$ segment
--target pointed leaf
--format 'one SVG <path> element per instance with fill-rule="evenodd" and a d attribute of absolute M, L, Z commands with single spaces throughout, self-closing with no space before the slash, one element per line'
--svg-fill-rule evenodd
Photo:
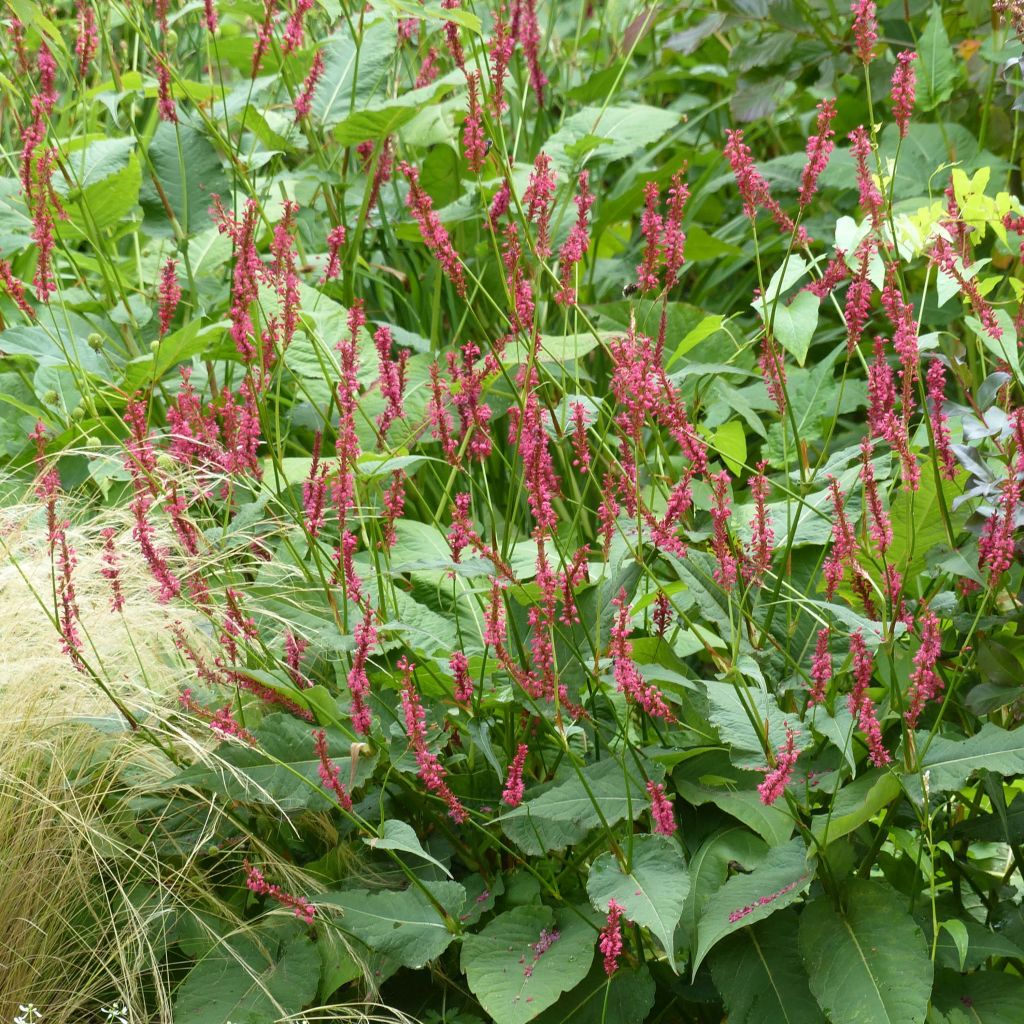
<path fill-rule="evenodd" d="M 697 930 L 697 947 L 694 954 L 692 970 L 694 975 L 709 951 L 724 938 L 742 928 L 753 924 L 799 899 L 813 877 L 813 869 L 808 860 L 803 840 L 795 839 L 788 844 L 770 849 L 762 862 L 748 874 L 736 874 L 709 898 L 701 915 Z"/>
<path fill-rule="evenodd" d="M 603 854 L 592 863 L 587 883 L 587 891 L 593 905 L 601 913 L 607 913 L 609 901 L 613 899 L 622 907 L 628 920 L 649 929 L 658 939 L 674 966 L 673 935 L 681 916 L 690 881 L 678 845 L 665 835 L 635 836 L 629 873 L 624 873 L 612 853 Z"/>
<path fill-rule="evenodd" d="M 549 907 L 535 905 L 514 908 L 496 917 L 480 933 L 467 936 L 463 943 L 461 963 L 470 989 L 496 1024 L 524 1024 L 555 1003 L 559 996 L 579 984 L 588 974 L 594 956 L 596 933 L 586 920 L 567 910 L 556 916 Z M 546 945 L 553 931 L 558 937 Z"/>
<path fill-rule="evenodd" d="M 581 769 L 583 779 L 576 775 L 497 819 L 508 837 L 528 855 L 539 856 L 551 850 L 559 850 L 580 841 L 594 828 L 601 826 L 603 817 L 610 827 L 630 815 L 634 820 L 647 810 L 648 804 L 643 781 L 624 771 L 623 766 L 615 760 L 608 759 Z"/>
<path fill-rule="evenodd" d="M 1024 730 L 1007 731 L 987 721 L 974 736 L 964 739 L 937 736 L 926 749 L 922 761 L 922 769 L 929 773 L 929 792 L 936 793 L 950 791 L 963 785 L 976 770 L 987 769 L 1007 775 L 1024 774 Z M 927 741 L 927 733 L 918 733 L 917 737 L 918 749 L 922 751 Z M 915 786 L 920 787 L 919 775 Z M 908 778 L 908 784 L 914 782 L 913 778 Z"/>
<path fill-rule="evenodd" d="M 798 953 L 796 939 L 800 920 L 794 910 L 786 909 L 753 926 L 744 928 L 718 946 L 710 958 L 712 976 L 728 1011 L 730 1024 L 761 1024 L 767 1020 L 781 1024 L 825 1024 L 825 1019 L 809 989 L 808 978 Z"/>
<path fill-rule="evenodd" d="M 933 967 L 921 929 L 901 907 L 902 897 L 881 883 L 854 877 L 845 886 L 842 910 L 837 910 L 830 897 L 822 895 L 805 908 L 801 918 L 799 948 L 809 974 L 811 991 L 834 1024 L 922 1024 L 925 1019 L 932 982 Z"/>
<path fill-rule="evenodd" d="M 372 949 L 388 956 L 411 968 L 420 968 L 443 953 L 455 938 L 432 901 L 417 886 L 401 892 L 354 889 L 325 895 L 317 903 L 340 907 L 345 912 L 338 919 L 339 927 L 362 941 Z M 466 892 L 463 886 L 455 882 L 424 882 L 424 886 L 450 917 L 457 917 L 465 902 Z"/>

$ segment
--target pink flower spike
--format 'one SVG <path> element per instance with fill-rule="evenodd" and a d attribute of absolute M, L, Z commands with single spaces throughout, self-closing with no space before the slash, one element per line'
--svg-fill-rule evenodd
<path fill-rule="evenodd" d="M 930 405 L 930 413 L 934 448 L 939 461 L 941 475 L 948 480 L 955 480 L 957 475 L 957 464 L 953 453 L 949 425 L 949 418 L 943 410 L 943 403 L 945 399 L 945 367 L 939 359 L 932 359 L 926 372 L 927 394 Z"/>
<path fill-rule="evenodd" d="M 893 106 L 893 115 L 898 127 L 901 138 L 905 138 L 909 130 L 910 121 L 915 101 L 916 77 L 913 62 L 919 57 L 915 51 L 903 51 L 897 55 L 897 64 L 892 77 L 890 98 Z"/>
<path fill-rule="evenodd" d="M 452 243 L 449 235 L 433 207 L 432 198 L 423 190 L 419 180 L 419 171 L 406 162 L 403 162 L 398 166 L 410 185 L 405 201 L 406 206 L 413 218 L 417 223 L 423 240 L 453 284 L 460 297 L 464 297 L 466 293 L 466 285 L 461 263 Z"/>
<path fill-rule="evenodd" d="M 176 271 L 177 261 L 172 258 L 168 258 L 161 271 L 158 291 L 159 295 L 159 318 L 160 326 L 159 333 L 161 338 L 167 334 L 181 298 L 182 293 L 177 281 Z"/>
<path fill-rule="evenodd" d="M 832 662 L 829 649 L 830 643 L 830 628 L 824 628 L 817 631 L 816 646 L 810 673 L 812 683 L 812 687 L 808 700 L 808 708 L 825 702 L 828 685 L 832 678 Z"/>
<path fill-rule="evenodd" d="M 78 73 L 80 78 L 85 79 L 88 73 L 88 68 L 98 49 L 98 38 L 95 19 L 95 14 L 89 0 L 76 0 L 77 24 L 77 36 L 75 46 L 75 54 L 78 60 Z"/>
<path fill-rule="evenodd" d="M 673 805 L 666 795 L 664 784 L 648 781 L 645 786 L 650 799 L 652 820 L 654 825 L 654 831 L 658 834 L 670 836 L 676 832 L 677 828 Z"/>
<path fill-rule="evenodd" d="M 525 790 L 523 776 L 525 761 L 529 751 L 528 744 L 522 743 L 517 746 L 516 753 L 509 767 L 503 792 L 502 799 L 505 804 L 514 808 L 519 806 L 522 802 Z"/>
<path fill-rule="evenodd" d="M 310 70 L 303 83 L 302 89 L 294 102 L 294 111 L 296 123 L 311 115 L 314 96 L 319 83 L 325 71 L 325 66 L 321 49 L 316 51 Z"/>
<path fill-rule="evenodd" d="M 854 0 L 851 6 L 851 11 L 854 16 L 852 30 L 859 59 L 867 66 L 874 58 L 874 48 L 878 39 L 876 13 L 876 3 L 872 0 Z"/>
<path fill-rule="evenodd" d="M 315 916 L 315 907 L 304 897 L 291 895 L 283 891 L 278 885 L 268 883 L 261 872 L 246 860 L 245 868 L 248 873 L 246 883 L 248 888 L 258 895 L 268 896 L 280 904 L 293 910 L 296 916 L 303 920 L 307 924 L 312 924 Z"/>
<path fill-rule="evenodd" d="M 608 903 L 608 911 L 606 923 L 600 934 L 598 945 L 603 957 L 603 964 L 606 975 L 611 977 L 617 969 L 623 946 L 620 919 L 625 909 L 612 898 Z"/>
<path fill-rule="evenodd" d="M 795 739 L 796 733 L 786 724 L 786 742 L 777 749 L 774 768 L 767 770 L 764 781 L 757 787 L 762 803 L 767 806 L 773 805 L 783 794 L 792 774 L 792 770 L 799 756 L 799 752 L 795 748 Z"/>
<path fill-rule="evenodd" d="M 818 114 L 816 124 L 817 134 L 809 136 L 806 147 L 807 161 L 803 170 L 799 192 L 799 204 L 802 208 L 808 206 L 817 188 L 818 179 L 826 167 L 834 147 L 835 133 L 831 126 L 836 114 L 835 100 L 824 100 L 818 104 Z"/>
<path fill-rule="evenodd" d="M 468 98 L 468 111 L 463 126 L 463 150 L 470 172 L 479 173 L 483 168 L 488 149 L 483 127 L 482 112 L 480 106 L 478 92 L 480 84 L 480 73 L 475 71 L 467 74 Z"/>

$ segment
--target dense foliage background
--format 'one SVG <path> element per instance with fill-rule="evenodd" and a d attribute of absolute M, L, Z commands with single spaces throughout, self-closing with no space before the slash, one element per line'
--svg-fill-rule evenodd
<path fill-rule="evenodd" d="M 1021 128 L 1024 9 L 1021 4 L 759 0 L 708 3 L 265 0 L 6 2 L 3 27 L 0 336 L 2 714 L 6 736 L 0 770 L 0 1020 L 233 1023 L 372 1017 L 453 1024 L 588 1022 L 1019 1022 L 1024 1012 L 1024 705 L 1020 538 L 1024 468 Z"/>

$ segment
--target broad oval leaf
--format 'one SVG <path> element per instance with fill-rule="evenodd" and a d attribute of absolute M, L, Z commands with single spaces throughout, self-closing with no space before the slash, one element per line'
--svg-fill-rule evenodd
<path fill-rule="evenodd" d="M 933 968 L 922 931 L 910 915 L 900 911 L 901 896 L 881 883 L 854 877 L 843 889 L 843 909 L 836 909 L 830 896 L 821 896 L 806 907 L 800 920 L 799 947 L 809 974 L 811 990 L 833 1024 L 921 1024 L 925 1020 L 932 983 Z"/>
<path fill-rule="evenodd" d="M 748 874 L 736 874 L 708 899 L 700 918 L 697 929 L 697 944 L 692 967 L 694 976 L 707 953 L 719 942 L 739 929 L 753 924 L 797 900 L 813 878 L 813 868 L 808 862 L 804 842 L 798 838 L 785 845 L 771 848 L 762 862 Z"/>
<path fill-rule="evenodd" d="M 611 853 L 603 854 L 592 863 L 587 883 L 587 891 L 592 903 L 598 911 L 606 914 L 610 900 L 614 899 L 623 909 L 628 920 L 648 929 L 657 937 L 674 967 L 673 935 L 682 914 L 684 902 L 690 888 L 690 879 L 677 844 L 661 834 L 634 837 L 632 857 L 628 872 L 624 872 Z"/>
<path fill-rule="evenodd" d="M 555 1003 L 559 996 L 579 984 L 588 974 L 594 955 L 597 933 L 587 920 L 567 910 L 555 915 L 550 908 L 536 905 L 514 908 L 496 917 L 480 933 L 465 937 L 460 961 L 470 989 L 496 1024 L 524 1024 Z"/>
<path fill-rule="evenodd" d="M 743 928 L 716 948 L 710 959 L 712 976 L 728 1011 L 730 1024 L 760 1024 L 767 1021 L 779 1024 L 824 1024 L 825 1019 L 809 988 L 808 978 L 797 949 L 796 939 L 800 920 L 793 909 L 785 909 L 751 927 Z"/>
<path fill-rule="evenodd" d="M 338 925 L 376 951 L 382 953 L 408 967 L 419 968 L 442 954 L 455 938 L 432 900 L 417 886 L 404 891 L 371 891 L 359 889 L 330 893 L 316 902 L 341 908 L 345 912 L 338 920 Z M 466 892 L 461 884 L 454 882 L 423 882 L 424 886 L 450 917 L 457 918 L 465 902 Z"/>

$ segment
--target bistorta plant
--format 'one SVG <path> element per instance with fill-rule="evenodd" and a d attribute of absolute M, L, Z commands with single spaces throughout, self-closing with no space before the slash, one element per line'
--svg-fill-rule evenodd
<path fill-rule="evenodd" d="M 109 700 L 108 722 L 162 767 L 110 811 L 169 823 L 142 841 L 132 898 L 158 900 L 168 872 L 193 887 L 147 938 L 155 978 L 97 988 L 97 1002 L 134 1018 L 198 1024 L 370 1015 L 369 998 L 424 1021 L 831 1021 L 944 1022 L 1013 1019 L 1024 999 L 1019 610 L 1024 422 L 1020 395 L 1024 230 L 1013 63 L 1020 18 L 968 2 L 897 13 L 868 2 L 663 9 L 534 1 L 81 3 L 44 12 L 13 2 L 5 23 L 10 157 L 0 382 L 19 421 L 1 436 L 48 551 L 53 639 L 78 683 Z M 126 700 L 89 625 L 72 507 L 98 539 L 109 615 L 130 619 L 143 573 L 148 600 L 165 610 L 174 702 Z"/>

